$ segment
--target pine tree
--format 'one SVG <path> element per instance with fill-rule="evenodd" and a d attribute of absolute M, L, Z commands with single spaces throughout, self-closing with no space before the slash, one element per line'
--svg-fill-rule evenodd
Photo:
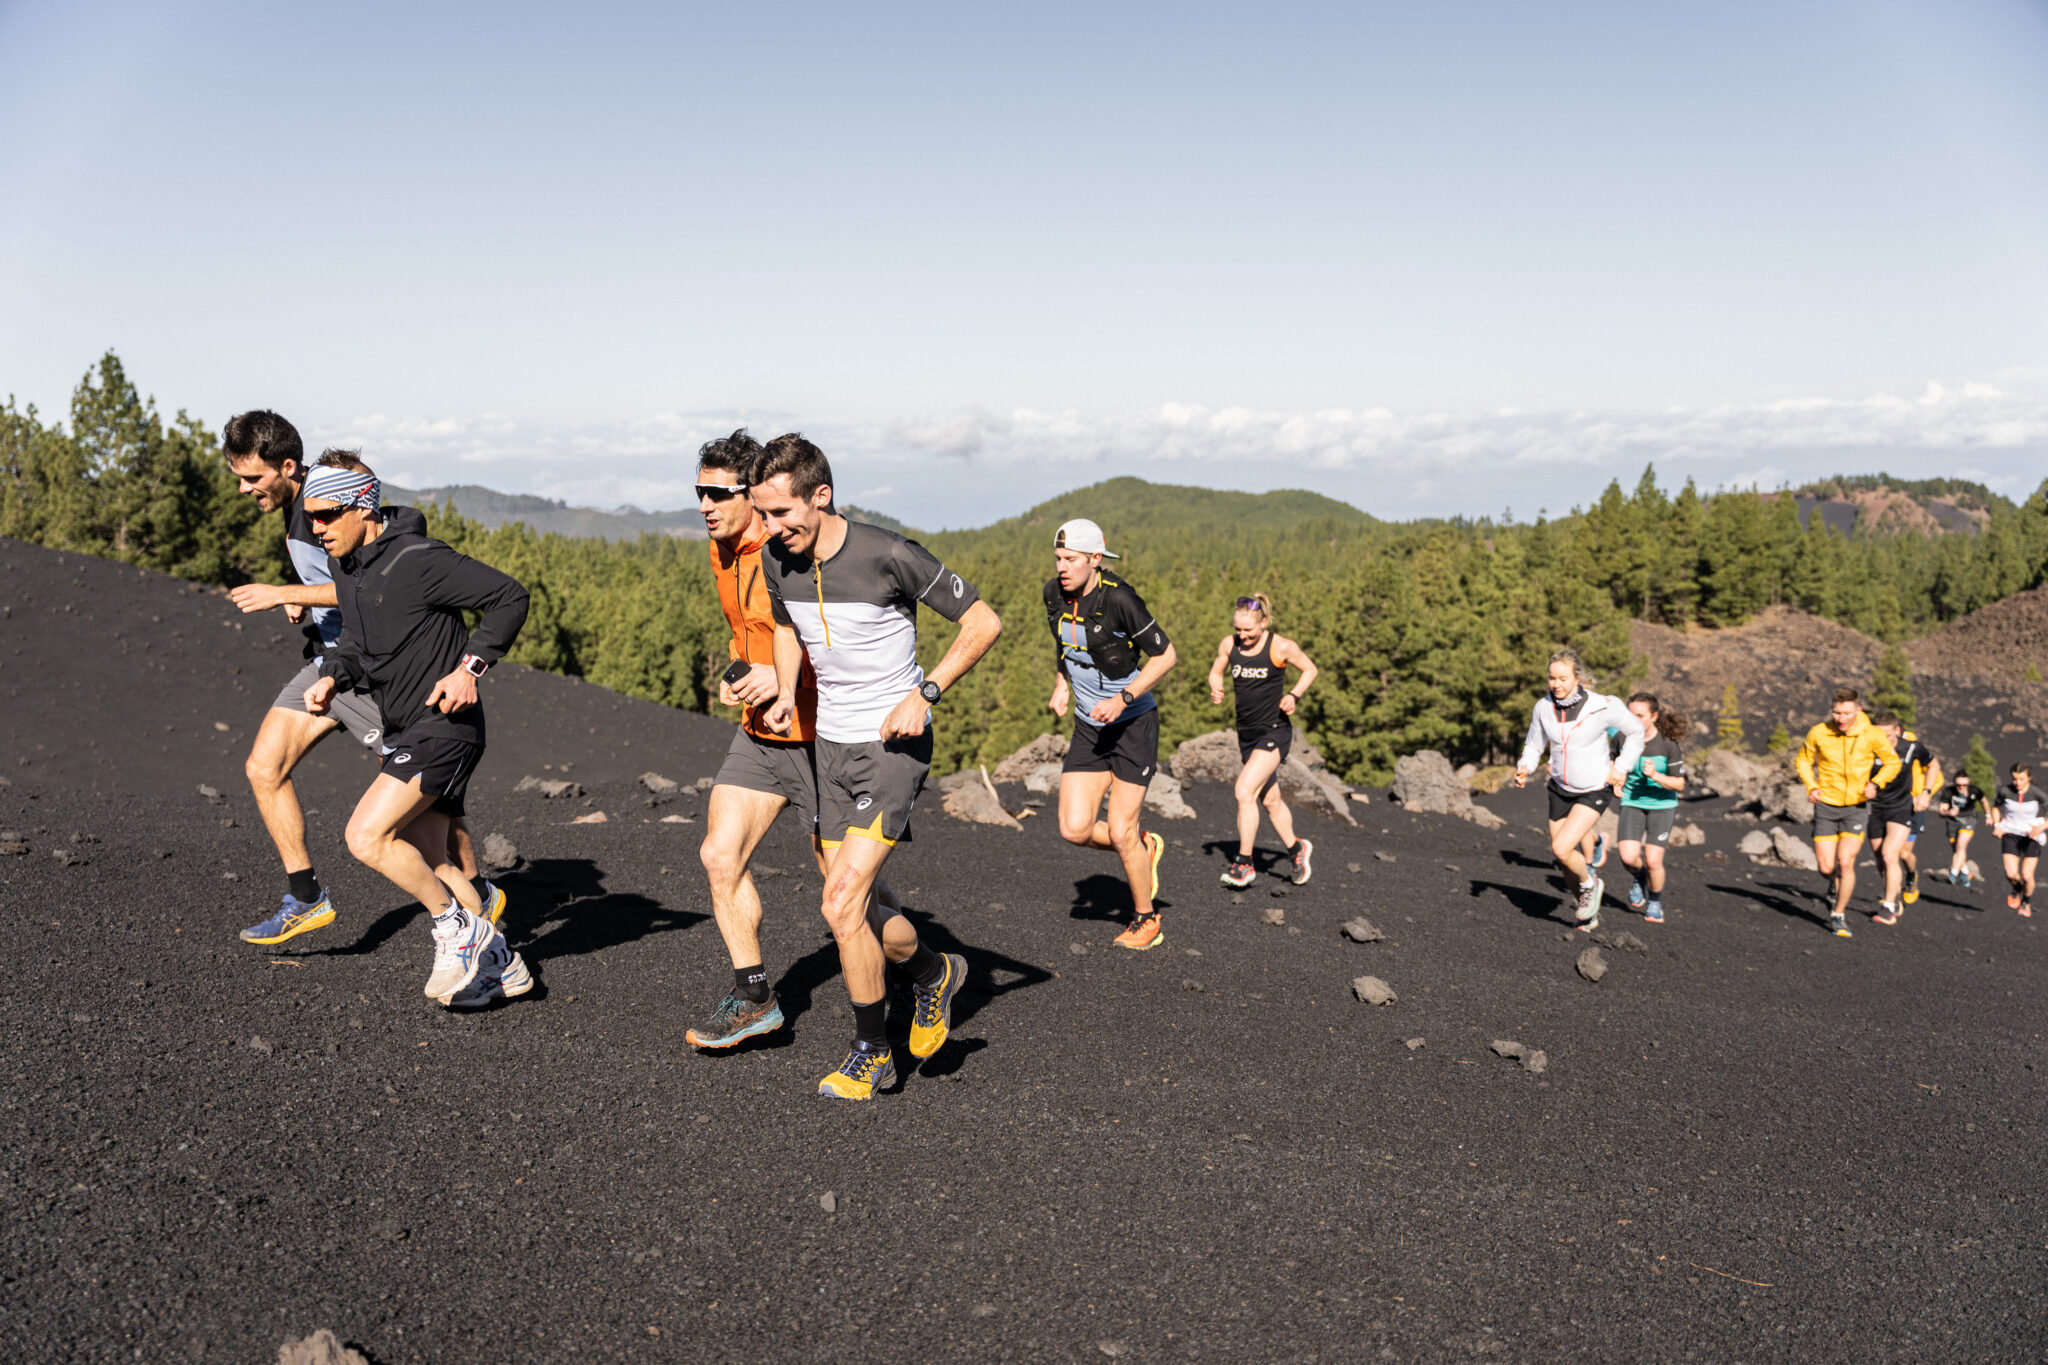
<path fill-rule="evenodd" d="M 1736 688 L 1731 681 L 1725 686 L 1720 705 L 1717 723 L 1716 746 L 1725 750 L 1742 752 L 1746 744 Z"/>
<path fill-rule="evenodd" d="M 1793 742 L 1785 723 L 1781 718 L 1777 723 L 1767 741 L 1766 747 L 1768 752 L 1774 755 L 1784 753 L 1792 747 Z"/>
<path fill-rule="evenodd" d="M 1903 649 L 1896 643 L 1887 646 L 1878 664 L 1870 691 L 1872 707 L 1888 709 L 1896 713 L 1904 726 L 1911 728 L 1917 724 L 1916 700 L 1911 684 L 1911 665 Z"/>
<path fill-rule="evenodd" d="M 1975 788 L 1988 797 L 1996 792 L 1998 787 L 1996 764 L 1981 734 L 1973 734 L 1966 754 L 1962 763 L 1962 770 L 1968 773 Z"/>

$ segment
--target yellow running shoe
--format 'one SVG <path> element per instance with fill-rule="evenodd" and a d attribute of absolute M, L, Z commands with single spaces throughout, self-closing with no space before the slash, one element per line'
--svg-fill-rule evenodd
<path fill-rule="evenodd" d="M 241 930 L 239 935 L 243 941 L 256 945 L 267 946 L 282 943 L 300 934 L 331 924 L 336 917 L 330 895 L 323 890 L 320 900 L 309 905 L 286 892 L 279 911 L 260 923 Z"/>
<path fill-rule="evenodd" d="M 1908 882 L 1902 893 L 1902 900 L 1905 905 L 1913 905 L 1920 897 L 1917 874 Z"/>
<path fill-rule="evenodd" d="M 1154 911 L 1139 918 L 1114 940 L 1116 946 L 1139 951 L 1147 950 L 1163 945 L 1165 938 L 1159 914 Z"/>
<path fill-rule="evenodd" d="M 850 1049 L 846 1061 L 819 1082 L 818 1094 L 834 1098 L 861 1101 L 871 1100 L 877 1093 L 895 1082 L 896 1074 L 891 1051 L 885 1047 L 870 1049 L 857 1042 Z"/>
<path fill-rule="evenodd" d="M 928 1057 L 938 1051 L 949 1035 L 952 1003 L 967 976 L 967 964 L 963 956 L 953 954 L 943 954 L 944 972 L 939 981 L 929 988 L 913 983 L 914 1010 L 908 1045 L 911 1054 L 920 1059 Z"/>
<path fill-rule="evenodd" d="M 505 892 L 487 879 L 484 883 L 485 893 L 483 900 L 483 908 L 485 916 L 494 927 L 498 926 L 507 906 L 508 900 Z"/>
<path fill-rule="evenodd" d="M 1158 897 L 1161 889 L 1160 866 L 1166 847 L 1163 837 L 1155 832 L 1147 832 L 1142 837 L 1150 851 L 1150 864 L 1152 877 L 1151 896 L 1154 900 Z"/>

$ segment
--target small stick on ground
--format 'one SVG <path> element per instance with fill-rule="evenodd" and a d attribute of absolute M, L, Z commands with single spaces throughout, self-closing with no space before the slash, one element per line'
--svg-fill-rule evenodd
<path fill-rule="evenodd" d="M 1758 1287 L 1774 1287 L 1773 1283 L 1755 1281 L 1723 1272 L 1716 1269 L 1688 1261 L 1687 1264 L 1710 1273 L 1742 1283 Z"/>

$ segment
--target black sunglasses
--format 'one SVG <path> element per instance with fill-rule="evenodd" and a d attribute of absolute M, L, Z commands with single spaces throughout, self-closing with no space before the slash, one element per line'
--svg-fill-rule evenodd
<path fill-rule="evenodd" d="M 358 509 L 351 505 L 342 505 L 324 509 L 306 509 L 305 513 L 309 522 L 317 526 L 326 525 L 344 513 Z"/>
<path fill-rule="evenodd" d="M 726 501 L 745 493 L 748 488 L 747 484 L 724 485 L 699 483 L 694 486 L 699 499 L 709 499 L 716 502 Z"/>
<path fill-rule="evenodd" d="M 1264 612 L 1263 606 L 1257 598 L 1251 597 L 1240 597 L 1235 600 L 1235 610 L 1248 610 L 1258 612 L 1263 616 Z"/>

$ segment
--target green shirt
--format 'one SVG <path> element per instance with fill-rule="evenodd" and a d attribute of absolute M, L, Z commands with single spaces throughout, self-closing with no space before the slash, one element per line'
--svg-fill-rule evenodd
<path fill-rule="evenodd" d="M 1678 746 L 1661 735 L 1653 734 L 1645 744 L 1642 757 L 1628 775 L 1623 790 L 1622 805 L 1644 809 L 1673 809 L 1679 804 L 1679 793 L 1651 782 L 1642 774 L 1647 770 L 1670 776 L 1682 776 L 1685 771 L 1684 757 Z"/>

